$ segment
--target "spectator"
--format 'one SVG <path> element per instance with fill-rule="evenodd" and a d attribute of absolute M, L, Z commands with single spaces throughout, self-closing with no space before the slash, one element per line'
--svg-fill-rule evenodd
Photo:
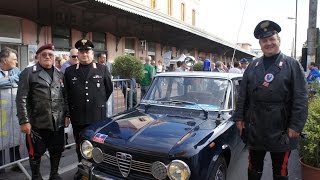
<path fill-rule="evenodd" d="M 149 88 L 149 86 L 150 86 L 155 72 L 155 68 L 150 63 L 152 59 L 151 56 L 147 56 L 145 59 L 144 70 L 144 76 L 141 82 L 141 98 L 143 98 Z"/>
<path fill-rule="evenodd" d="M 62 57 L 57 56 L 56 58 L 55 56 L 55 67 L 60 70 L 62 65 L 63 63 L 64 65 L 65 61 Z"/>
<path fill-rule="evenodd" d="M 62 65 L 60 71 L 63 73 L 65 73 L 66 68 L 72 65 L 77 64 L 78 64 L 79 60 L 78 62 L 78 50 L 75 48 L 74 48 L 70 50 L 70 59 L 64 63 Z"/>
<path fill-rule="evenodd" d="M 243 74 L 246 69 L 248 65 L 249 64 L 247 59 L 246 58 L 242 58 L 240 61 L 240 65 L 241 71 Z"/>
<path fill-rule="evenodd" d="M 205 59 L 203 63 L 203 71 L 211 71 L 211 63 L 209 59 Z"/>
<path fill-rule="evenodd" d="M 309 83 L 316 82 L 314 81 L 319 80 L 320 77 L 320 73 L 318 68 L 318 64 L 317 64 L 313 62 L 311 62 L 309 66 L 309 71 L 310 69 L 309 75 L 307 77 L 307 82 Z"/>
<path fill-rule="evenodd" d="M 163 65 L 161 60 L 158 60 L 158 62 L 156 68 L 156 73 L 159 73 L 164 72 L 165 68 L 164 70 L 164 65 Z"/>
<path fill-rule="evenodd" d="M 62 54 L 63 63 L 64 62 L 71 60 L 70 59 L 70 53 L 66 53 L 68 54 Z M 62 62 L 61 65 L 63 64 Z"/>
<path fill-rule="evenodd" d="M 58 173 L 58 169 L 62 153 L 64 150 L 64 127 L 69 125 L 68 110 L 64 92 L 63 74 L 54 67 L 54 48 L 52 44 L 48 44 L 40 47 L 36 52 L 38 60 L 37 64 L 31 67 L 24 69 L 20 76 L 18 89 L 16 98 L 17 110 L 17 114 L 20 126 L 22 132 L 26 134 L 26 144 L 29 154 L 29 159 L 33 180 L 41 180 L 40 165 L 42 155 L 48 150 L 50 155 L 50 163 L 51 167 L 49 180 L 62 180 Z"/>
<path fill-rule="evenodd" d="M 1 50 L 0 55 L 0 88 L 11 87 L 17 87 L 19 79 L 20 71 L 16 66 L 18 62 L 17 59 L 17 51 L 13 49 L 6 47 Z M 9 152 L 10 158 L 10 162 L 21 159 L 20 153 L 19 150 L 19 144 L 18 146 L 10 147 Z M 0 166 L 5 164 L 5 150 L 0 150 Z M 18 172 L 21 169 L 17 166 L 16 166 L 11 169 Z M 2 121 L 1 124 L 3 123 Z"/>
<path fill-rule="evenodd" d="M 188 71 L 188 68 L 185 62 L 179 61 L 177 63 L 177 67 L 175 71 L 178 72 L 183 72 Z"/>
<path fill-rule="evenodd" d="M 122 81 L 122 92 L 124 96 L 127 107 L 128 110 L 130 107 L 130 93 L 132 93 L 132 107 L 136 106 L 137 102 L 137 97 L 136 82 L 135 78 L 131 78 L 129 82 Z"/>
<path fill-rule="evenodd" d="M 68 96 L 68 100 L 70 112 L 70 117 L 73 129 L 73 133 L 75 138 L 76 146 L 76 150 L 79 162 L 81 161 L 82 157 L 80 150 L 80 142 L 81 144 L 80 133 L 81 131 L 94 122 L 101 120 L 105 120 L 107 118 L 106 105 L 107 100 L 108 102 L 109 97 L 113 91 L 113 86 L 111 80 L 111 76 L 107 66 L 99 64 L 93 62 L 94 58 L 94 52 L 93 50 L 94 46 L 92 42 L 86 39 L 81 39 L 75 43 L 75 46 L 79 51 L 78 55 L 79 63 L 71 66 L 66 69 L 65 74 L 65 84 Z M 78 170 L 73 179 L 80 179 L 82 178 L 81 174 Z"/>
<path fill-rule="evenodd" d="M 5 86 L 12 87 L 17 87 L 17 84 L 19 80 L 20 71 L 16 66 L 18 62 L 17 59 L 17 53 L 15 50 L 5 47 L 7 48 L 2 49 L 0 53 L 0 87 L 7 87 Z"/>
<path fill-rule="evenodd" d="M 223 68 L 224 66 L 224 65 L 221 61 L 217 61 L 215 64 L 215 69 L 214 67 L 213 72 L 225 72 Z"/>
<path fill-rule="evenodd" d="M 110 63 L 107 59 L 107 53 L 101 52 L 103 53 L 98 53 L 97 56 L 99 65 L 100 64 L 105 65 L 107 66 L 110 73 L 112 73 L 112 63 Z"/>
<path fill-rule="evenodd" d="M 157 67 L 156 62 L 157 61 L 153 60 L 152 59 L 151 64 L 154 68 L 154 73 L 158 72 L 157 71 Z"/>
<path fill-rule="evenodd" d="M 234 67 L 232 68 L 230 68 L 229 73 L 235 73 L 242 74 L 240 67 L 240 65 L 238 61 L 235 61 L 234 63 Z"/>

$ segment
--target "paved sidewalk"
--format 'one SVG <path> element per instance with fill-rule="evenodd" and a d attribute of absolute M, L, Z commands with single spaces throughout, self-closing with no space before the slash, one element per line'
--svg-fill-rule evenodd
<path fill-rule="evenodd" d="M 247 169 L 248 159 L 247 161 L 248 151 L 244 149 L 239 158 L 235 163 L 231 164 L 228 170 L 227 180 L 247 180 Z M 76 171 L 76 166 L 77 164 L 76 159 L 76 155 L 74 147 L 73 148 L 64 152 L 64 156 L 61 161 L 59 172 L 64 180 L 73 180 L 73 176 Z M 297 149 L 291 153 L 289 161 L 289 180 L 301 180 L 300 165 L 298 161 L 299 158 Z M 0 179 L 7 180 L 17 180 L 15 179 L 23 180 L 27 180 L 26 176 L 22 173 L 13 172 L 8 169 L 6 173 L 0 175 Z M 270 155 L 268 153 L 265 160 L 265 169 L 261 180 L 272 180 L 272 172 Z M 41 171 L 44 177 L 44 179 L 48 179 L 49 171 L 50 167 L 48 158 L 43 156 Z M 27 161 L 23 163 L 23 164 L 30 174 L 30 169 Z"/>
<path fill-rule="evenodd" d="M 248 157 L 248 153 L 247 149 L 244 149 L 239 158 L 233 165 L 232 163 L 228 169 L 228 171 L 227 180 L 246 180 L 247 178 Z M 301 169 L 299 161 L 299 155 L 297 150 L 293 150 L 295 151 L 292 151 L 289 160 L 288 168 L 289 174 L 289 180 L 301 180 Z M 271 158 L 269 153 L 268 152 L 264 161 L 264 170 L 263 175 L 261 180 L 272 180 L 272 169 Z"/>
<path fill-rule="evenodd" d="M 75 147 L 74 145 L 71 149 L 67 149 L 63 152 L 63 156 L 61 159 L 60 163 L 59 172 L 64 180 L 73 180 L 73 176 L 76 170 L 77 164 L 77 157 L 75 151 Z M 28 180 L 28 179 L 24 173 L 12 171 L 11 168 L 6 168 L 5 173 L 0 174 L 0 180 L 18 180 L 16 179 L 23 180 Z M 43 156 L 41 162 L 41 172 L 44 179 L 45 180 L 49 179 L 50 167 L 50 161 L 48 157 L 47 156 Z M 26 169 L 30 175 L 31 177 L 31 172 L 29 164 L 29 160 L 22 163 L 22 164 Z M 71 174 L 72 171 L 72 176 L 68 177 L 68 174 Z"/>

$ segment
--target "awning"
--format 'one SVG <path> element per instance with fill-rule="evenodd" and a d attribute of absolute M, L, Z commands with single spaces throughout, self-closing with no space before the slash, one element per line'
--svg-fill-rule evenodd
<path fill-rule="evenodd" d="M 137 15 L 157 21 L 171 26 L 191 33 L 221 44 L 237 50 L 238 51 L 245 53 L 249 55 L 256 56 L 256 55 L 234 44 L 228 42 L 211 34 L 193 26 L 187 24 L 174 18 L 162 13 L 148 8 L 138 3 L 132 2 L 134 1 L 112 0 L 96 0 L 94 1 L 100 2 L 113 7 L 132 13 Z"/>

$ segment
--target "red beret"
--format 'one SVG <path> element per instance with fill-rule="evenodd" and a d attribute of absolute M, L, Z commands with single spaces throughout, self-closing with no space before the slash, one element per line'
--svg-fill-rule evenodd
<path fill-rule="evenodd" d="M 42 46 L 36 51 L 36 54 L 38 54 L 42 52 L 42 51 L 46 49 L 53 50 L 54 52 L 54 45 L 52 44 L 46 44 Z"/>

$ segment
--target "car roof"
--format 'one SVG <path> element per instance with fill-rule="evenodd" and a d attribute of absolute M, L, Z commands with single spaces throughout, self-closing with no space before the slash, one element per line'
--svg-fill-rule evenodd
<path fill-rule="evenodd" d="M 216 72 L 198 71 L 191 71 L 187 72 L 165 72 L 157 74 L 156 77 L 171 76 L 171 77 L 174 76 L 195 77 L 204 77 L 217 78 L 228 79 L 232 79 L 242 77 L 242 74 L 234 73 L 226 73 Z"/>

